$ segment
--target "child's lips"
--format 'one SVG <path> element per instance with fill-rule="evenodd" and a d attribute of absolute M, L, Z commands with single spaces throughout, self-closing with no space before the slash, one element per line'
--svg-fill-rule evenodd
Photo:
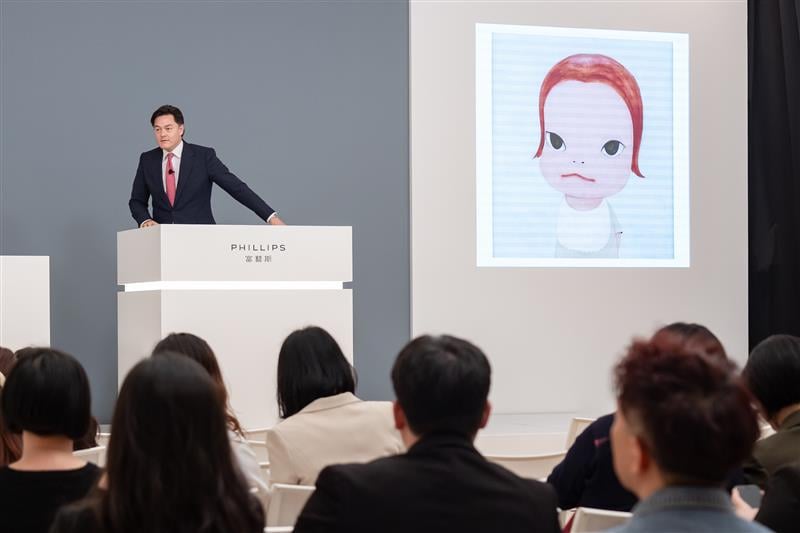
<path fill-rule="evenodd" d="M 578 173 L 570 173 L 566 174 L 562 174 L 561 177 L 564 178 L 572 177 L 576 177 L 582 180 L 590 182 L 595 182 L 597 181 L 593 178 L 587 177 L 582 175 Z"/>

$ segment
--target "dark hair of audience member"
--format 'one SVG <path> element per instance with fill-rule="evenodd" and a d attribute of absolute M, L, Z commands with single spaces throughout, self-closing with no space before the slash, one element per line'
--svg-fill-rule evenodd
<path fill-rule="evenodd" d="M 43 436 L 66 436 L 73 440 L 83 437 L 89 428 L 91 397 L 88 378 L 81 364 L 72 356 L 52 348 L 32 347 L 17 352 L 18 358 L 2 390 L 2 406 L 4 422 L 10 431 L 17 433 L 24 431 Z"/>
<path fill-rule="evenodd" d="M 295 414 L 317 399 L 347 392 L 354 393 L 356 385 L 356 375 L 352 365 L 348 362 L 336 341 L 328 332 L 319 327 L 308 327 L 293 332 L 285 339 L 279 352 L 277 372 L 277 399 L 281 418 L 287 418 Z"/>
<path fill-rule="evenodd" d="M 678 335 L 656 335 L 648 341 L 634 341 L 614 371 L 618 403 L 625 417 L 644 442 L 669 484 L 703 485 L 721 485 L 731 471 L 750 455 L 759 432 L 756 414 L 751 406 L 751 398 L 738 375 L 735 365 L 726 359 L 724 351 L 707 352 L 702 343 L 692 343 Z"/>
<path fill-rule="evenodd" d="M 716 358 L 723 361 L 727 361 L 727 356 L 724 347 L 720 341 L 709 329 L 702 325 L 694 323 L 675 322 L 659 329 L 653 336 L 653 340 L 658 342 L 666 338 L 671 337 L 673 342 L 682 343 L 688 353 L 701 353 L 713 358 Z"/>
<path fill-rule="evenodd" d="M 785 407 L 800 404 L 800 338 L 789 335 L 773 335 L 764 340 L 753 349 L 743 371 L 743 375 L 749 389 L 760 404 L 767 417 L 771 419 Z"/>
<path fill-rule="evenodd" d="M 243 436 L 243 428 L 230 407 L 228 394 L 216 356 L 210 346 L 204 339 L 189 333 L 172 333 L 160 341 L 153 350 L 153 356 L 169 351 L 184 355 L 192 359 L 198 363 L 206 370 L 218 387 L 222 402 L 226 410 L 226 417 L 229 429 Z"/>
<path fill-rule="evenodd" d="M 435 431 L 451 431 L 473 438 L 479 428 L 490 388 L 491 370 L 488 360 L 480 349 L 467 341 L 447 335 L 418 337 L 404 347 L 395 361 L 391 374 L 392 381 L 398 402 L 404 413 L 410 428 L 414 433 L 421 436 Z"/>
<path fill-rule="evenodd" d="M 99 429 L 99 425 L 97 419 L 91 415 L 87 432 L 80 438 L 73 441 L 73 448 L 75 451 L 93 448 L 98 446 L 97 437 Z"/>
<path fill-rule="evenodd" d="M 11 369 L 16 361 L 16 356 L 13 351 L 9 349 L 4 347 L 0 347 L 0 372 L 6 378 L 9 374 Z"/>
<path fill-rule="evenodd" d="M 117 533 L 153 531 L 187 532 L 261 532 L 264 526 L 263 513 L 258 502 L 249 493 L 244 477 L 235 465 L 228 438 L 225 411 L 215 383 L 200 365 L 181 354 L 162 353 L 138 363 L 127 375 L 120 390 L 112 420 L 112 431 L 107 452 L 107 490 L 99 490 L 84 504 L 93 508 L 95 517 L 106 531 Z"/>
<path fill-rule="evenodd" d="M 11 432 L 6 426 L 3 420 L 1 402 L 0 400 L 0 467 L 17 461 L 21 455 L 21 445 L 20 436 Z M 0 373 L 7 377 L 16 359 L 14 352 L 4 347 L 0 347 Z M 2 385 L 0 385 L 0 394 L 2 390 Z"/>

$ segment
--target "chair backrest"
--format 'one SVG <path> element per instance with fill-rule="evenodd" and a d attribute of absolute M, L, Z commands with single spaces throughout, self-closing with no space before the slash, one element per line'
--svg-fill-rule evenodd
<path fill-rule="evenodd" d="M 565 433 L 537 433 L 489 434 L 482 431 L 477 434 L 474 445 L 483 455 L 529 455 L 551 453 L 563 450 L 564 446 Z"/>
<path fill-rule="evenodd" d="M 264 529 L 264 533 L 292 533 L 292 532 L 294 528 L 290 527 L 286 526 L 288 527 L 265 527 Z"/>
<path fill-rule="evenodd" d="M 272 492 L 267 517 L 267 525 L 270 527 L 289 526 L 293 527 L 307 501 L 316 488 L 313 486 L 278 484 L 272 484 Z"/>
<path fill-rule="evenodd" d="M 631 517 L 631 513 L 580 507 L 576 511 L 572 525 L 571 533 L 579 533 L 600 532 L 624 524 L 629 521 Z"/>
<path fill-rule="evenodd" d="M 98 446 L 106 446 L 107 448 L 110 438 L 110 432 L 99 432 L 96 438 L 96 443 L 97 441 Z"/>
<path fill-rule="evenodd" d="M 269 428 L 252 428 L 250 429 L 243 429 L 243 434 L 245 439 L 249 441 L 255 441 L 266 442 L 266 435 Z"/>
<path fill-rule="evenodd" d="M 74 451 L 73 454 L 76 457 L 80 457 L 101 467 L 105 466 L 106 446 L 98 446 L 96 447 Z"/>
<path fill-rule="evenodd" d="M 554 467 L 562 461 L 566 454 L 565 450 L 557 453 L 530 455 L 485 455 L 487 459 L 503 466 L 509 470 L 522 477 L 533 479 L 542 479 L 547 477 L 552 471 Z"/>
<path fill-rule="evenodd" d="M 256 440 L 246 439 L 245 441 L 251 448 L 255 454 L 258 462 L 269 462 L 269 457 L 267 447 L 265 440 Z"/>
<path fill-rule="evenodd" d="M 566 440 L 566 449 L 569 449 L 575 441 L 578 436 L 596 419 L 591 418 L 573 417 L 568 430 Z"/>

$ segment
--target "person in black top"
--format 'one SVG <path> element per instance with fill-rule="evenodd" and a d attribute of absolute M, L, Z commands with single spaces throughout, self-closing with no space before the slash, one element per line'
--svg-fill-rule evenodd
<path fill-rule="evenodd" d="M 584 507 L 629 512 L 639 499 L 621 485 L 614 471 L 609 434 L 614 420 L 614 413 L 599 417 L 579 435 L 563 460 L 546 479 L 555 488 L 558 495 L 559 507 L 565 509 Z"/>
<path fill-rule="evenodd" d="M 780 468 L 769 479 L 765 494 L 754 520 L 778 533 L 795 533 L 800 525 L 800 462 Z"/>
<path fill-rule="evenodd" d="M 63 508 L 54 521 L 50 533 L 262 533 L 265 521 L 260 502 L 250 493 L 243 474 L 236 465 L 229 441 L 225 408 L 219 388 L 203 367 L 187 356 L 167 352 L 141 361 L 127 375 L 120 390 L 112 421 L 112 433 L 108 448 L 104 487 L 95 491 L 85 500 Z"/>
<path fill-rule="evenodd" d="M 435 337 L 423 336 L 412 341 L 400 352 L 392 370 L 392 380 L 397 399 L 394 408 L 395 423 L 408 447 L 407 453 L 381 459 L 365 464 L 336 465 L 325 468 L 318 477 L 316 488 L 295 525 L 294 532 L 400 533 L 559 532 L 555 495 L 551 487 L 541 482 L 521 478 L 502 467 L 486 460 L 473 446 L 475 435 L 488 421 L 490 406 L 487 398 L 490 384 L 490 365 L 482 351 L 467 341 L 448 336 Z"/>
<path fill-rule="evenodd" d="M 0 529 L 7 533 L 46 533 L 59 507 L 84 497 L 100 476 L 100 468 L 72 455 L 73 441 L 85 435 L 90 423 L 90 390 L 87 376 L 80 363 L 68 354 L 48 348 L 28 348 L 11 370 L 2 391 L 2 416 L 10 431 L 22 434 L 22 456 L 15 462 L 0 469 Z"/>
<path fill-rule="evenodd" d="M 579 435 L 562 462 L 554 468 L 547 480 L 557 491 L 560 509 L 583 507 L 629 512 L 638 501 L 636 496 L 621 485 L 613 468 L 612 451 L 609 437 L 615 414 L 611 413 L 601 417 L 591 424 Z M 654 338 L 661 335 L 675 335 L 714 358 L 726 359 L 724 348 L 719 340 L 712 332 L 702 325 L 691 323 L 676 322 L 663 327 L 654 334 Z M 738 471 L 728 476 L 732 487 L 738 479 Z"/>

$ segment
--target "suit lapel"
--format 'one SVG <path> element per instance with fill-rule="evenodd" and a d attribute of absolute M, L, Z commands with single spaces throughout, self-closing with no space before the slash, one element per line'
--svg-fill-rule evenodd
<path fill-rule="evenodd" d="M 177 205 L 182 195 L 182 192 L 187 186 L 188 181 L 191 175 L 191 172 L 193 160 L 193 151 L 191 145 L 190 145 L 184 141 L 184 143 L 178 176 L 178 180 L 175 201 L 175 205 Z"/>
<path fill-rule="evenodd" d="M 159 147 L 155 152 L 151 162 L 151 171 L 152 175 L 155 179 L 156 185 L 155 189 L 158 193 L 161 200 L 164 204 L 169 205 L 169 201 L 164 188 L 164 179 L 161 165 L 163 158 L 163 152 Z"/>

